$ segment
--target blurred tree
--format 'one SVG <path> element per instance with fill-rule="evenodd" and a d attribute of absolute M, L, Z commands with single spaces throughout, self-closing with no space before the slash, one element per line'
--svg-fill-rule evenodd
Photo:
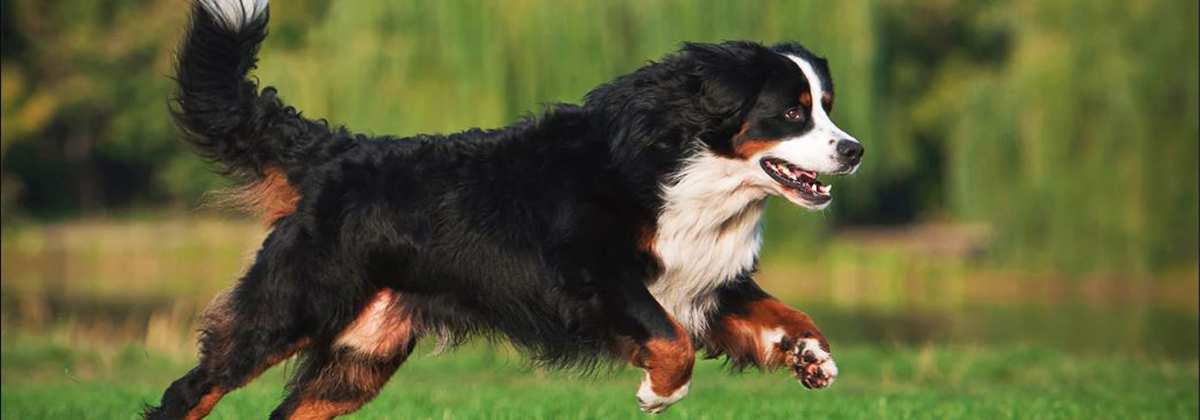
<path fill-rule="evenodd" d="M 5 36 L 16 40 L 4 43 L 3 158 L 5 185 L 21 195 L 4 199 L 41 215 L 95 211 L 147 202 L 162 202 L 165 197 L 153 180 L 171 155 L 181 153 L 181 145 L 175 141 L 163 110 L 170 66 L 169 52 L 184 17 L 174 2 L 148 2 L 69 0 L 52 2 L 4 0 Z"/>
<path fill-rule="evenodd" d="M 996 66 L 946 76 L 962 82 L 945 92 L 933 92 L 928 99 L 953 98 L 949 102 L 931 103 L 947 124 L 948 208 L 958 217 L 989 222 L 997 228 L 999 257 L 1013 264 L 1056 267 L 1077 271 L 1112 271 L 1141 273 L 1196 259 L 1198 231 L 1198 175 L 1197 36 L 1197 2 L 1188 0 L 1167 0 L 1130 3 L 1030 1 L 980 11 L 980 24 L 1004 30 L 1012 40 L 1012 51 Z"/>
<path fill-rule="evenodd" d="M 799 2 L 775 0 L 747 4 L 723 0 L 624 0 L 600 2 L 445 0 L 433 2 L 342 2 L 294 0 L 273 9 L 271 31 L 257 76 L 304 112 L 362 132 L 406 134 L 501 126 L 552 101 L 577 102 L 588 89 L 674 50 L 680 41 L 799 40 L 830 59 L 839 92 L 835 119 L 868 145 L 864 168 L 852 179 L 837 179 L 839 198 L 827 217 L 804 217 L 792 206 L 772 206 L 767 222 L 774 251 L 791 252 L 837 224 L 899 224 L 939 221 L 984 223 L 996 231 L 991 261 L 1021 268 L 1142 273 L 1197 263 L 1200 211 L 1197 172 L 1197 1 L 1161 0 L 1119 3 L 1080 0 Z M 41 218 L 137 207 L 190 206 L 221 181 L 176 140 L 165 110 L 170 91 L 171 53 L 187 15 L 183 0 L 2 0 L 0 160 L 3 187 L 0 198 L 6 224 L 19 212 Z"/>

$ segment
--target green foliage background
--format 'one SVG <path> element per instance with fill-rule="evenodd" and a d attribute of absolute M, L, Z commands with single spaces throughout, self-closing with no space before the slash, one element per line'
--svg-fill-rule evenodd
<path fill-rule="evenodd" d="M 892 0 L 829 2 L 808 1 L 626 0 L 595 2 L 538 0 L 346 1 L 291 0 L 273 5 L 272 35 L 265 44 L 258 77 L 307 114 L 366 133 L 409 134 L 501 126 L 552 101 L 577 102 L 590 88 L 674 50 L 680 42 L 750 39 L 769 43 L 794 39 L 829 58 L 839 90 L 835 120 L 867 145 L 866 166 L 853 178 L 837 180 L 835 207 L 822 216 L 800 217 L 801 210 L 775 204 L 768 221 L 775 252 L 796 252 L 801 242 L 828 233 L 829 226 L 946 222 L 983 224 L 994 233 L 987 259 L 1000 266 L 1079 273 L 1148 274 L 1196 265 L 1198 249 L 1198 68 L 1197 1 L 1100 2 L 1083 0 L 949 1 Z M 223 183 L 178 142 L 165 111 L 170 89 L 171 57 L 189 8 L 183 0 L 2 0 L 2 206 L 6 229 L 32 219 L 193 208 L 204 192 Z"/>

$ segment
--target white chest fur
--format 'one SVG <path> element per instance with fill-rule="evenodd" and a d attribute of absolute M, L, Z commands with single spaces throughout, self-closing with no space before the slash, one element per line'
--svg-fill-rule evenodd
<path fill-rule="evenodd" d="M 760 220 L 767 192 L 747 177 L 758 169 L 749 162 L 718 157 L 706 152 L 690 160 L 672 182 L 663 188 L 664 207 L 658 218 L 655 247 L 663 265 L 662 275 L 649 286 L 649 290 L 662 306 L 694 337 L 706 331 L 709 316 L 716 307 L 715 291 L 722 283 L 733 280 L 740 274 L 753 267 L 761 241 Z"/>

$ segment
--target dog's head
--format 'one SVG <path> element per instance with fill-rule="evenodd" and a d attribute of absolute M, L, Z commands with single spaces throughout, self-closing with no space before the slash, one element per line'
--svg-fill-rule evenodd
<path fill-rule="evenodd" d="M 857 140 L 836 126 L 831 119 L 835 94 L 827 63 L 798 44 L 786 43 L 770 47 L 748 42 L 727 42 L 720 44 L 687 44 L 677 58 L 690 67 L 699 90 L 690 109 L 697 114 L 691 117 L 705 122 L 706 127 L 693 138 L 706 152 L 734 162 L 724 169 L 750 186 L 785 197 L 794 203 L 809 209 L 821 210 L 831 202 L 830 188 L 817 180 L 820 174 L 840 175 L 855 172 L 865 151 Z"/>

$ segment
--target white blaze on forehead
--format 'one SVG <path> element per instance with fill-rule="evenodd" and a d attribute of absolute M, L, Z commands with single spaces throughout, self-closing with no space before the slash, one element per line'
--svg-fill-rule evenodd
<path fill-rule="evenodd" d="M 812 128 L 802 134 L 784 139 L 776 146 L 763 152 L 762 156 L 780 159 L 806 170 L 824 173 L 842 173 L 855 170 L 857 166 L 848 169 L 837 154 L 837 143 L 842 140 L 857 141 L 836 126 L 829 117 L 820 100 L 825 93 L 823 80 L 810 61 L 797 56 L 785 54 L 798 68 L 805 77 L 809 85 L 809 92 L 813 98 L 811 112 Z"/>
<path fill-rule="evenodd" d="M 834 139 L 852 139 L 849 135 L 844 132 L 834 125 L 821 103 L 821 99 L 826 92 L 824 90 L 824 81 L 820 75 L 809 61 L 794 55 L 784 55 L 796 64 L 804 75 L 808 82 L 811 94 L 814 100 L 812 102 L 812 115 L 814 126 L 814 131 L 820 130 L 832 135 Z"/>

